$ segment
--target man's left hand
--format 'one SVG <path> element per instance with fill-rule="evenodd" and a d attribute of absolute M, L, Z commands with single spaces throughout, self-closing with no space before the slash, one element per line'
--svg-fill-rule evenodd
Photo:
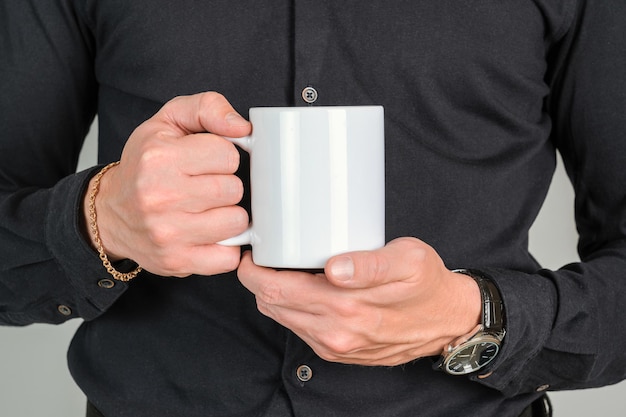
<path fill-rule="evenodd" d="M 447 344 L 472 330 L 480 322 L 481 300 L 477 285 L 471 277 L 449 271 L 435 250 L 424 242 L 414 238 L 397 238 L 378 250 L 353 252 L 336 256 L 328 260 L 323 273 L 315 274 L 296 271 L 280 271 L 254 265 L 250 251 L 244 254 L 238 272 L 239 279 L 245 287 L 255 294 L 259 311 L 291 330 L 307 343 L 320 357 L 328 361 L 355 364 L 392 366 L 406 363 L 421 357 L 439 355 Z"/>

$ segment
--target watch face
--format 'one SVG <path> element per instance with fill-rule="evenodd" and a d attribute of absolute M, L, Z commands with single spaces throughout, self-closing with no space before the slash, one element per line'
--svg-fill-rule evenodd
<path fill-rule="evenodd" d="M 497 340 L 492 340 L 489 336 L 486 341 L 485 338 L 479 338 L 465 343 L 453 350 L 446 359 L 444 363 L 445 369 L 448 373 L 459 375 L 471 373 L 485 366 L 495 358 L 499 350 L 499 344 Z"/>

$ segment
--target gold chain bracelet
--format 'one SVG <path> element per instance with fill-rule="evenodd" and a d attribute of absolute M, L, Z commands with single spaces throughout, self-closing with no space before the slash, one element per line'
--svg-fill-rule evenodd
<path fill-rule="evenodd" d="M 89 225 L 98 253 L 103 265 L 109 274 L 113 276 L 113 278 L 119 281 L 127 282 L 134 278 L 142 271 L 142 267 L 139 266 L 131 272 L 125 273 L 119 272 L 113 267 L 106 254 L 100 238 L 97 223 L 97 217 L 95 203 L 96 196 L 99 192 L 100 182 L 103 175 L 111 168 L 118 165 L 120 161 L 116 161 L 107 165 L 99 171 L 97 175 L 93 179 L 93 185 L 90 191 L 88 209 L 89 207 Z"/>

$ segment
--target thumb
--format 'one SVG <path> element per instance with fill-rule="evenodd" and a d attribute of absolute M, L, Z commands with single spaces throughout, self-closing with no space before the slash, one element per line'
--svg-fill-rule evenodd
<path fill-rule="evenodd" d="M 371 288 L 393 282 L 411 278 L 415 273 L 423 267 L 423 262 L 426 256 L 426 245 L 417 239 L 411 238 L 399 238 L 390 242 L 382 248 L 370 251 L 358 251 L 335 256 L 328 261 L 325 267 L 325 274 L 330 282 L 339 287 L 352 288 Z"/>
<path fill-rule="evenodd" d="M 366 252 L 354 252 L 341 255 L 331 258 L 327 263 L 325 269 L 325 273 L 328 279 L 336 286 L 348 288 L 369 288 L 381 285 L 388 281 L 387 277 L 390 269 L 390 264 L 388 258 L 380 251 L 370 251 Z"/>
<path fill-rule="evenodd" d="M 222 136 L 233 137 L 241 137 L 251 133 L 251 124 L 240 115 L 235 110 L 224 96 L 216 92 L 206 92 L 193 95 L 176 97 L 165 104 L 154 117 L 168 125 L 169 130 L 176 135 L 181 136 L 197 133 L 208 132 Z"/>

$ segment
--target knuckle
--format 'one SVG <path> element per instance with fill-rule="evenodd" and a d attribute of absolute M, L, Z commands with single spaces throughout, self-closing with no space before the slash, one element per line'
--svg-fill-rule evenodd
<path fill-rule="evenodd" d="M 339 334 L 324 335 L 320 338 L 320 342 L 325 348 L 326 355 L 329 355 L 329 357 L 335 359 L 346 356 L 354 352 L 357 348 L 354 338 L 344 333 L 337 333 Z"/>
<path fill-rule="evenodd" d="M 222 260 L 221 270 L 220 272 L 224 273 L 233 271 L 237 269 L 239 265 L 241 259 L 239 253 L 239 251 L 234 248 L 230 251 L 230 253 L 223 255 Z"/>
<path fill-rule="evenodd" d="M 189 272 L 185 271 L 186 263 L 184 259 L 180 257 L 171 255 L 166 251 L 160 258 L 161 269 L 166 272 L 165 275 L 170 276 L 181 277 L 188 276 Z"/>
<path fill-rule="evenodd" d="M 239 169 L 241 157 L 240 153 L 237 149 L 234 144 L 228 142 L 229 148 L 227 152 L 227 156 L 226 161 L 227 166 L 226 167 L 227 173 L 235 173 Z"/>
<path fill-rule="evenodd" d="M 143 169 L 149 169 L 155 166 L 159 166 L 170 161 L 171 152 L 165 149 L 162 143 L 167 140 L 165 132 L 158 132 L 145 140 L 140 146 L 140 154 L 137 163 L 138 168 Z"/>
<path fill-rule="evenodd" d="M 199 108 L 198 110 L 200 115 L 205 114 L 217 115 L 221 110 L 230 105 L 226 98 L 221 94 L 217 92 L 213 91 L 208 92 L 200 93 L 198 104 Z"/>
<path fill-rule="evenodd" d="M 159 111 L 156 116 L 162 116 L 166 120 L 175 120 L 174 114 L 177 113 L 178 109 L 187 98 L 186 96 L 177 96 L 171 99 L 164 104 Z"/>
<path fill-rule="evenodd" d="M 134 196 L 135 204 L 138 210 L 146 214 L 154 211 L 155 206 L 158 206 L 158 202 L 156 196 L 156 191 L 152 185 L 152 183 L 145 179 L 140 176 L 134 180 L 133 187 L 135 190 Z"/>
<path fill-rule="evenodd" d="M 227 189 L 226 182 L 222 176 L 212 175 L 207 177 L 207 190 L 213 200 L 220 201 L 224 200 L 225 195 L 227 195 Z"/>
<path fill-rule="evenodd" d="M 241 179 L 235 176 L 234 176 L 231 182 L 231 193 L 233 197 L 236 201 L 234 202 L 238 202 L 241 201 L 244 195 L 244 187 L 243 183 Z"/>
<path fill-rule="evenodd" d="M 350 298 L 346 298 L 341 300 L 334 303 L 335 312 L 337 316 L 342 318 L 342 320 L 348 320 L 353 318 L 361 312 L 361 308 L 356 301 Z"/>
<path fill-rule="evenodd" d="M 165 107 L 175 105 L 179 102 L 185 99 L 185 96 L 180 95 L 175 97 L 174 97 L 167 101 L 163 107 Z"/>
<path fill-rule="evenodd" d="M 231 206 L 212 210 L 215 212 L 214 221 L 215 228 L 213 237 L 218 240 L 221 240 L 227 237 L 231 237 L 243 232 L 249 225 L 249 219 L 247 211 L 239 206 Z"/>
<path fill-rule="evenodd" d="M 242 181 L 237 177 L 233 175 L 229 175 L 227 176 L 211 176 L 209 179 L 208 188 L 212 194 L 212 198 L 223 203 L 225 205 L 237 204 L 243 198 L 244 189 Z"/>
<path fill-rule="evenodd" d="M 145 223 L 150 223 L 150 217 L 151 213 L 156 213 L 156 208 L 160 205 L 154 195 L 149 189 L 149 187 L 143 186 L 137 188 L 142 190 L 142 192 L 136 194 L 134 201 L 134 206 L 135 210 L 139 213 L 144 220 Z"/>
<path fill-rule="evenodd" d="M 366 275 L 370 280 L 374 280 L 379 277 L 384 276 L 389 272 L 390 266 L 387 258 L 380 254 L 375 252 L 372 252 L 367 264 L 366 271 L 365 270 Z"/>
<path fill-rule="evenodd" d="M 248 226 L 249 222 L 249 217 L 247 211 L 243 208 L 239 206 L 233 206 L 231 211 L 233 212 L 229 218 L 232 223 L 232 227 L 237 230 L 243 231 Z"/>
<path fill-rule="evenodd" d="M 428 255 L 428 250 L 424 247 L 414 247 L 413 249 L 406 252 L 407 256 L 405 261 L 409 267 L 411 271 L 418 271 L 422 269 L 424 264 L 424 261 Z"/>
<path fill-rule="evenodd" d="M 322 359 L 328 362 L 341 362 L 341 358 L 332 352 L 328 351 L 326 348 L 320 347 L 316 347 L 314 350 L 317 355 Z"/>
<path fill-rule="evenodd" d="M 146 143 L 141 146 L 140 153 L 134 162 L 133 172 L 134 172 L 133 182 L 137 190 L 141 190 L 141 194 L 157 189 L 163 184 L 159 179 L 163 172 L 164 167 L 168 167 L 172 166 L 172 155 L 165 148 L 161 146 Z"/>
<path fill-rule="evenodd" d="M 155 246 L 159 248 L 164 248 L 171 244 L 176 238 L 177 234 L 175 228 L 172 227 L 165 223 L 161 223 L 159 222 L 154 225 L 148 229 L 148 237 L 151 243 Z"/>
<path fill-rule="evenodd" d="M 282 299 L 282 292 L 280 287 L 273 282 L 267 282 L 262 284 L 257 295 L 257 302 L 263 305 L 271 306 L 280 304 Z"/>
<path fill-rule="evenodd" d="M 397 241 L 402 247 L 402 252 L 408 254 L 407 262 L 412 262 L 414 265 L 422 263 L 428 255 L 428 253 L 434 251 L 431 247 L 427 245 L 423 242 L 415 238 L 407 237 L 397 239 Z"/>
<path fill-rule="evenodd" d="M 257 296 L 256 298 L 256 302 L 257 310 L 264 315 L 270 317 L 271 315 L 270 311 L 267 305 Z M 279 319 L 275 318 L 274 319 L 278 321 L 278 320 Z"/>
<path fill-rule="evenodd" d="M 352 362 L 348 360 L 348 358 L 334 354 L 334 353 L 322 350 L 318 355 L 319 357 L 328 362 L 347 364 Z"/>
<path fill-rule="evenodd" d="M 211 108 L 217 104 L 221 104 L 226 101 L 226 98 L 220 93 L 213 91 L 207 91 L 209 92 L 200 93 L 199 99 L 201 108 Z"/>

